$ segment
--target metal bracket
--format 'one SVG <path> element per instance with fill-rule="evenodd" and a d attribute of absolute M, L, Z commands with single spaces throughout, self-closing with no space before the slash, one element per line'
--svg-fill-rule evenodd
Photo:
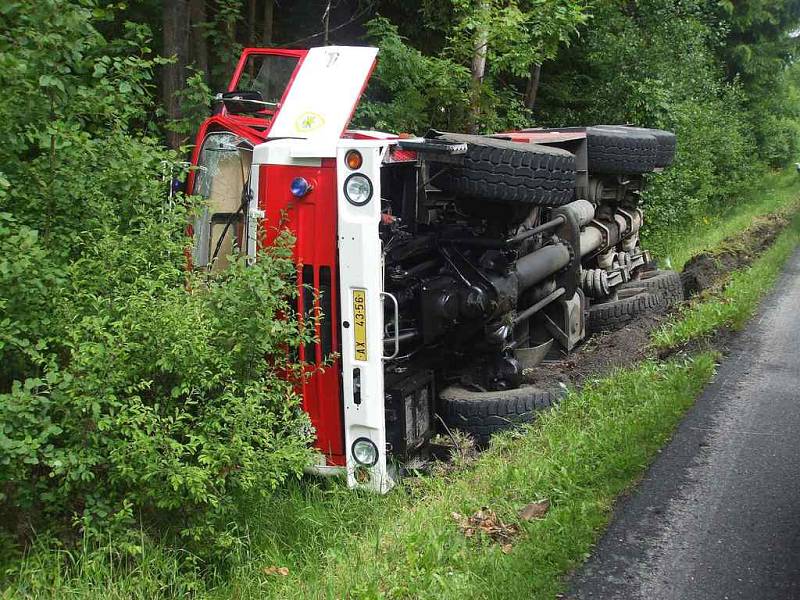
<path fill-rule="evenodd" d="M 414 139 L 402 139 L 397 142 L 398 147 L 404 149 L 413 150 L 430 154 L 445 154 L 450 155 L 465 154 L 468 148 L 467 142 L 451 142 L 441 141 L 434 138 L 416 138 Z"/>
<path fill-rule="evenodd" d="M 628 237 L 634 233 L 633 228 L 634 221 L 634 217 L 631 213 L 624 209 L 618 208 L 616 212 L 624 218 L 626 222 L 626 233 L 624 237 Z M 620 236 L 621 238 L 624 236 Z"/>
<path fill-rule="evenodd" d="M 394 325 L 394 352 L 388 356 L 381 356 L 385 360 L 391 360 L 395 358 L 399 355 L 400 349 L 399 317 L 399 304 L 397 298 L 392 294 L 388 292 L 380 292 L 381 297 L 387 297 L 391 299 L 394 305 L 395 312 Z"/>
<path fill-rule="evenodd" d="M 433 160 L 440 163 L 454 164 L 459 165 L 463 163 L 463 159 L 468 149 L 468 144 L 465 142 L 450 142 L 439 140 L 435 138 L 416 138 L 412 139 L 402 139 L 397 142 L 397 146 L 402 149 L 412 150 L 417 152 L 419 158 Z"/>

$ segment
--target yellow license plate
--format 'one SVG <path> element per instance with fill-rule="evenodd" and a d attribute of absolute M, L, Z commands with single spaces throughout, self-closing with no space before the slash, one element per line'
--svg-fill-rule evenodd
<path fill-rule="evenodd" d="M 366 325 L 367 321 L 366 308 L 366 291 L 361 289 L 357 289 L 353 291 L 353 303 L 354 337 L 355 344 L 354 353 L 355 360 L 364 361 L 368 361 L 367 344 L 367 329 Z"/>

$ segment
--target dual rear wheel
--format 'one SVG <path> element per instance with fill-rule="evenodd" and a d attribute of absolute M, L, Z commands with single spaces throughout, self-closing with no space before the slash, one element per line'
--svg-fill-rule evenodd
<path fill-rule="evenodd" d="M 576 180 L 576 160 L 573 154 L 563 149 L 539 144 L 517 142 L 476 135 L 445 133 L 438 138 L 448 142 L 467 143 L 467 151 L 460 165 L 442 164 L 437 183 L 442 189 L 461 196 L 503 203 L 557 207 L 568 203 L 574 199 Z M 586 128 L 588 166 L 590 173 L 620 175 L 639 175 L 668 166 L 674 159 L 676 146 L 675 135 L 669 131 L 614 125 L 600 125 Z"/>

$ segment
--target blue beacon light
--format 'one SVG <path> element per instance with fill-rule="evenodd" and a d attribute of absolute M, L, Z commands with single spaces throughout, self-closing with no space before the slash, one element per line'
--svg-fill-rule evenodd
<path fill-rule="evenodd" d="M 298 177 L 293 179 L 290 185 L 290 191 L 294 197 L 301 198 L 308 194 L 311 190 L 312 186 L 304 177 Z"/>

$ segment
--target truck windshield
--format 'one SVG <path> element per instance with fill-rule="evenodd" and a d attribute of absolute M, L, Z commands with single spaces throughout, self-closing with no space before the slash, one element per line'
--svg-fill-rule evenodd
<path fill-rule="evenodd" d="M 273 55 L 256 54 L 248 57 L 243 70 L 235 87 L 235 91 L 255 91 L 260 93 L 263 101 L 277 105 L 280 101 L 298 62 L 298 57 Z"/>

